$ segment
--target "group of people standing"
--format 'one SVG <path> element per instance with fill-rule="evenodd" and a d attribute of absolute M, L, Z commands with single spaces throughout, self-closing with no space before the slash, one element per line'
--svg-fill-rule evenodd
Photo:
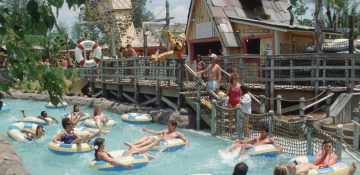
<path fill-rule="evenodd" d="M 251 98 L 248 93 L 248 89 L 244 86 L 239 83 L 240 77 L 238 73 L 230 73 L 229 84 L 226 90 L 226 96 L 227 100 L 226 101 L 227 107 L 231 109 L 236 107 L 237 105 L 241 106 L 243 112 L 246 113 L 251 114 Z M 210 65 L 206 66 L 206 63 L 201 59 L 201 55 L 197 55 L 196 65 L 196 69 L 198 76 L 203 78 L 203 74 L 207 73 L 207 86 L 208 90 L 214 91 L 215 93 L 219 93 L 221 83 L 222 75 L 222 70 L 218 62 L 218 56 L 213 53 L 209 55 L 210 61 Z"/>

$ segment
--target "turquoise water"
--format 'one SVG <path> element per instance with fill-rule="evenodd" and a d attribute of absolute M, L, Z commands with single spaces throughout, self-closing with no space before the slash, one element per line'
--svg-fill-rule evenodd
<path fill-rule="evenodd" d="M 119 173 L 121 174 L 138 175 L 175 175 L 198 174 L 227 175 L 232 174 L 233 168 L 236 163 L 241 161 L 245 161 L 249 167 L 248 175 L 272 175 L 275 164 L 286 163 L 289 159 L 289 157 L 282 155 L 276 158 L 257 158 L 253 157 L 235 161 L 221 159 L 218 153 L 218 150 L 225 148 L 231 144 L 231 142 L 211 136 L 209 133 L 196 131 L 187 129 L 178 129 L 189 139 L 190 143 L 189 148 L 172 153 L 157 153 L 157 159 L 150 162 L 147 166 L 140 169 L 126 171 Z M 17 142 L 9 138 L 13 144 L 18 155 L 22 158 L 27 169 L 32 175 L 43 175 L 52 174 L 56 175 L 89 174 L 119 174 L 118 172 L 103 172 L 88 168 L 88 164 L 94 157 L 94 151 L 91 152 L 67 156 L 57 155 L 48 150 L 48 144 L 56 133 L 62 129 L 61 124 L 53 124 L 45 127 L 46 131 L 46 136 L 39 140 L 29 143 L 23 143 Z M 19 109 L 25 109 L 27 115 L 31 116 L 39 115 L 42 110 L 47 111 L 48 115 L 56 118 L 61 121 L 60 115 L 65 112 L 69 112 L 73 109 L 69 106 L 66 110 L 62 109 L 45 109 L 47 102 L 24 100 L 5 99 L 4 102 L 13 108 L 10 112 L 4 112 L 0 113 L 0 132 L 7 137 L 7 128 L 14 120 L 22 118 Z M 142 125 L 138 126 L 126 124 L 119 119 L 121 115 L 104 110 L 103 113 L 113 118 L 119 122 L 116 126 L 111 128 L 111 133 L 100 136 L 106 139 L 106 150 L 110 151 L 128 148 L 122 144 L 125 141 L 132 141 L 149 134 L 141 132 Z M 166 129 L 166 125 L 153 124 L 149 124 L 145 127 L 158 130 Z M 80 109 L 88 113 L 92 113 L 93 108 L 81 106 Z"/>

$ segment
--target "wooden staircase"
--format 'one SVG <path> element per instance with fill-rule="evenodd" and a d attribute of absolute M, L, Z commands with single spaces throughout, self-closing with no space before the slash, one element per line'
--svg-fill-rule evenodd
<path fill-rule="evenodd" d="M 346 143 L 350 145 L 354 144 L 353 143 L 353 132 L 354 128 L 353 123 L 349 123 L 347 124 L 343 124 L 343 134 L 344 134 L 343 138 Z M 324 130 L 335 134 L 336 132 L 336 125 L 325 125 L 320 127 L 320 128 Z"/>

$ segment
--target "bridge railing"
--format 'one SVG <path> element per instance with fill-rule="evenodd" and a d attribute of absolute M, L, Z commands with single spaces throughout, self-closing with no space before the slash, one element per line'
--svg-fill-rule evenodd
<path fill-rule="evenodd" d="M 177 86 L 179 78 L 180 68 L 182 64 L 178 64 L 179 60 L 172 58 L 167 59 L 161 62 L 154 62 L 148 57 L 133 57 L 135 58 L 117 59 L 105 59 L 101 61 L 99 66 L 95 67 L 81 67 L 80 72 L 81 78 L 86 79 L 90 81 L 111 82 L 115 83 L 124 84 L 128 83 L 131 84 L 148 85 L 150 86 L 159 83 L 166 86 Z"/>

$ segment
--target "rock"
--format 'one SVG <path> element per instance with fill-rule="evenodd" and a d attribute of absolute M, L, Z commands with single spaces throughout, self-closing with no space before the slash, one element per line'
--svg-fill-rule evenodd
<path fill-rule="evenodd" d="M 181 115 L 181 113 L 177 111 L 174 112 L 170 115 L 169 120 L 175 120 L 177 122 L 177 126 L 180 127 L 185 128 L 189 127 L 190 122 L 189 121 L 189 116 L 187 115 Z"/>
<path fill-rule="evenodd" d="M 13 149 L 9 141 L 1 134 L 0 135 L 0 174 L 9 175 L 27 175 L 29 174 L 23 166 L 21 158 L 17 156 L 16 152 Z"/>
<path fill-rule="evenodd" d="M 180 111 L 180 115 L 188 115 L 189 113 L 187 109 L 183 108 L 181 108 Z"/>

